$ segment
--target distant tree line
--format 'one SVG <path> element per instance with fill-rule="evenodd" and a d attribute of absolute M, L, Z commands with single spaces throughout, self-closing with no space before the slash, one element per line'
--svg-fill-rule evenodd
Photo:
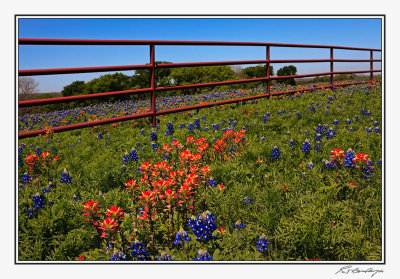
<path fill-rule="evenodd" d="M 267 70 L 266 65 L 260 65 L 243 68 L 239 66 L 220 65 L 220 66 L 185 67 L 175 68 L 160 68 L 156 69 L 155 84 L 158 87 L 164 87 L 203 83 L 244 79 L 250 79 L 264 77 L 267 75 Z M 122 73 L 106 74 L 87 82 L 81 81 L 75 81 L 64 87 L 60 94 L 64 97 L 87 94 L 110 92 L 144 88 L 150 88 L 150 71 L 146 69 L 142 70 L 136 70 L 132 76 L 126 75 Z M 218 88 L 218 90 L 236 90 L 241 89 L 245 90 L 257 87 L 266 87 L 266 82 L 251 82 L 253 83 L 236 84 L 220 86 L 187 89 L 166 91 L 161 94 L 163 96 L 187 94 L 196 94 L 209 91 Z M 137 100 L 141 99 L 148 98 L 149 94 L 136 94 L 130 95 L 99 99 L 50 105 L 39 107 L 43 111 L 65 109 L 108 101 L 135 99 Z M 297 70 L 295 66 L 286 66 L 277 71 L 277 76 L 296 74 Z M 295 84 L 294 78 L 277 81 L 280 83 L 291 84 Z M 270 64 L 270 75 L 274 76 L 274 68 Z M 157 64 L 166 64 L 171 62 L 161 61 L 156 61 Z"/>

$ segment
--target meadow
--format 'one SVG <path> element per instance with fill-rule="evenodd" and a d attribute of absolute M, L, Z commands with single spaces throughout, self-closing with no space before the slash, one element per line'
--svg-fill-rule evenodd
<path fill-rule="evenodd" d="M 17 221 L 18 261 L 306 261 L 380 261 L 382 257 L 382 95 L 380 82 L 368 84 L 349 86 L 227 105 L 159 117 L 157 127 L 151 128 L 148 118 L 53 134 L 50 128 L 66 124 L 145 111 L 149 103 L 127 101 L 102 104 L 43 114 L 25 115 L 18 118 L 19 132 L 49 126 L 47 135 L 18 141 Z M 171 107 L 257 94 L 259 90 L 216 92 L 200 96 L 159 98 L 158 108 Z"/>

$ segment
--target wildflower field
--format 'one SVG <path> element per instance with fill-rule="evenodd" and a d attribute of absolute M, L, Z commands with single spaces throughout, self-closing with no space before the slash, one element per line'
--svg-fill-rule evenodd
<path fill-rule="evenodd" d="M 124 101 L 84 107 L 50 113 L 19 116 L 19 131 L 48 127 L 48 134 L 38 137 L 19 140 L 17 153 L 18 174 L 17 187 L 18 261 L 314 261 L 380 261 L 382 257 L 382 97 L 380 82 L 336 88 L 227 105 L 159 117 L 157 127 L 151 128 L 148 118 L 54 134 L 51 128 L 59 125 L 146 111 L 146 102 Z M 232 90 L 189 97 L 166 97 L 157 104 L 159 108 L 176 107 L 193 102 L 204 102 L 256 94 L 257 90 L 246 92 Z"/>

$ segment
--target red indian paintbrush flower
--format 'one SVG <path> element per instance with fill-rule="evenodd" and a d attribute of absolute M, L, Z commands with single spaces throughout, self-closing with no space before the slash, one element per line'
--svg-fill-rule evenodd
<path fill-rule="evenodd" d="M 338 148 L 331 151 L 332 156 L 331 157 L 331 161 L 336 161 L 340 163 L 341 161 L 342 163 L 341 158 L 344 158 L 345 157 L 344 150 L 342 150 Z"/>
<path fill-rule="evenodd" d="M 28 155 L 26 159 L 26 163 L 29 165 L 35 165 L 36 161 L 38 161 L 38 158 L 36 154 L 32 154 Z"/>
<path fill-rule="evenodd" d="M 369 155 L 364 153 L 358 153 L 353 160 L 353 162 L 357 162 L 359 161 L 361 163 L 367 162 L 369 159 Z"/>
<path fill-rule="evenodd" d="M 131 189 L 136 190 L 137 188 L 137 181 L 135 180 L 129 180 L 129 181 L 125 183 L 125 186 Z"/>
<path fill-rule="evenodd" d="M 88 202 L 86 202 L 83 206 L 82 212 L 83 211 L 89 212 L 85 214 L 83 215 L 86 216 L 87 216 L 91 214 L 91 213 L 95 213 L 97 212 L 99 208 L 97 206 L 99 202 L 95 202 L 92 200 Z"/>
<path fill-rule="evenodd" d="M 109 217 L 113 219 L 119 217 L 123 217 L 124 213 L 122 211 L 123 209 L 116 206 L 112 206 L 108 209 L 107 210 L 105 214 Z"/>

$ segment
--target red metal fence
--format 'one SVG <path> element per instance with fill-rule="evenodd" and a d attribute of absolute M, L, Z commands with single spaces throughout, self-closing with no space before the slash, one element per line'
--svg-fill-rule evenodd
<path fill-rule="evenodd" d="M 343 86 L 347 85 L 365 83 L 364 81 L 345 83 L 334 85 L 334 75 L 339 74 L 362 73 L 370 73 L 370 80 L 373 80 L 373 73 L 382 71 L 373 69 L 373 62 L 381 62 L 381 59 L 373 59 L 373 51 L 381 52 L 381 49 L 318 45 L 284 44 L 272 43 L 244 42 L 187 41 L 134 40 L 95 40 L 73 39 L 41 39 L 21 38 L 18 45 L 150 45 L 150 63 L 146 65 L 137 65 L 94 67 L 45 69 L 18 70 L 19 76 L 29 76 L 63 74 L 117 71 L 148 69 L 150 73 L 150 88 L 120 91 L 63 97 L 22 101 L 18 102 L 19 107 L 24 107 L 102 98 L 135 94 L 151 93 L 151 108 L 150 112 L 119 117 L 51 128 L 55 132 L 65 131 L 141 118 L 150 117 L 153 126 L 156 125 L 156 116 L 214 106 L 273 96 L 313 90 L 323 88 L 319 87 L 302 88 L 295 90 L 283 91 L 271 93 L 270 81 L 273 80 L 330 75 L 330 84 L 324 87 Z M 155 82 L 155 73 L 158 68 L 188 67 L 222 65 L 239 65 L 242 64 L 266 64 L 266 77 L 258 78 L 237 80 L 163 87 L 156 87 Z M 155 45 L 187 45 L 228 46 L 258 46 L 266 47 L 266 60 L 231 61 L 208 62 L 155 64 Z M 248 83 L 258 81 L 266 81 L 266 94 L 260 94 L 252 96 L 209 103 L 164 110 L 156 111 L 156 92 L 183 89 L 206 87 L 233 84 Z M 317 62 L 330 62 L 330 72 L 286 76 L 270 76 L 269 65 L 273 63 L 314 63 Z M 320 48 L 330 49 L 330 59 L 314 59 L 270 60 L 270 47 Z M 370 59 L 333 59 L 333 49 L 370 51 Z M 334 72 L 333 68 L 334 62 L 370 62 L 370 70 L 360 71 L 342 71 Z M 46 133 L 46 129 L 18 133 L 19 139 L 31 137 Z"/>

